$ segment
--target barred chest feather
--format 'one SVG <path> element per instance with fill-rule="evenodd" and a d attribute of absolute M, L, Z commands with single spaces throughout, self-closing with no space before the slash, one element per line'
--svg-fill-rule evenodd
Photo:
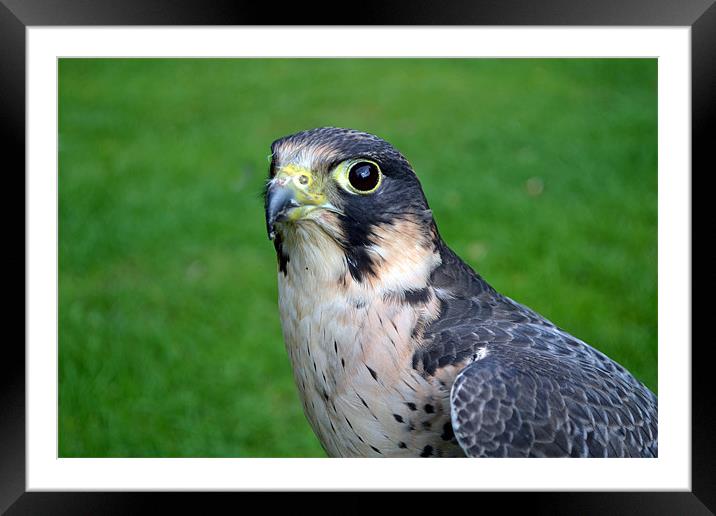
<path fill-rule="evenodd" d="M 306 416 L 328 455 L 336 457 L 367 456 L 407 457 L 432 456 L 464 456 L 454 437 L 450 423 L 449 391 L 455 372 L 447 368 L 434 376 L 424 376 L 412 366 L 412 357 L 419 343 L 421 327 L 437 315 L 438 300 L 426 281 L 437 257 L 415 255 L 418 262 L 393 270 L 386 266 L 391 259 L 389 245 L 373 249 L 384 265 L 379 281 L 356 282 L 350 275 L 342 252 L 320 232 L 298 229 L 292 237 L 301 241 L 287 242 L 291 249 L 290 259 L 278 276 L 280 314 L 284 339 Z"/>

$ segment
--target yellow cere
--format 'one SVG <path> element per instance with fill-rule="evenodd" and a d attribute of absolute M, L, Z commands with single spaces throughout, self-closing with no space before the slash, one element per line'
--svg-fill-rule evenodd
<path fill-rule="evenodd" d="M 294 221 L 303 218 L 317 207 L 326 204 L 327 200 L 325 193 L 320 181 L 316 181 L 313 173 L 310 169 L 294 164 L 286 164 L 276 175 L 276 179 L 281 180 L 286 180 L 286 185 L 293 189 L 296 200 L 301 206 L 290 210 L 287 214 L 288 219 Z"/>

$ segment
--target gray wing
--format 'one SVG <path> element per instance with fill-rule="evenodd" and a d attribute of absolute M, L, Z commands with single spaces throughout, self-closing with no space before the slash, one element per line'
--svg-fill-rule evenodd
<path fill-rule="evenodd" d="M 621 366 L 593 348 L 555 327 L 504 322 L 496 322 L 475 332 L 465 326 L 453 328 L 453 337 L 462 339 L 461 347 L 474 349 L 473 361 L 460 372 L 452 386 L 450 399 L 453 430 L 458 442 L 469 457 L 657 457 L 657 398 Z M 501 335 L 500 343 L 493 340 L 480 342 L 480 333 Z"/>
<path fill-rule="evenodd" d="M 493 457 L 598 457 L 657 456 L 657 399 L 649 390 L 620 365 L 590 346 L 560 329 L 536 312 L 498 293 L 445 245 L 439 245 L 442 263 L 431 275 L 430 284 L 437 291 L 440 302 L 439 316 L 425 327 L 421 344 L 413 356 L 413 367 L 427 376 L 445 377 L 440 372 L 462 367 L 450 390 L 451 422 L 456 439 L 468 456 Z"/>

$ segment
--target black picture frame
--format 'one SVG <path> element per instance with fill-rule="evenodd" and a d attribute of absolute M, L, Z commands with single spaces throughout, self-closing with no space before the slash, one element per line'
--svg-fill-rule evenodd
<path fill-rule="evenodd" d="M 713 0 L 605 0 L 598 2 L 586 0 L 541 0 L 469 1 L 455 2 L 362 2 L 350 11 L 350 21 L 357 25 L 501 25 L 604 26 L 691 26 L 692 122 L 692 179 L 715 170 L 709 157 L 716 121 L 716 5 Z M 299 2 L 277 8 L 275 4 L 225 0 L 209 2 L 182 0 L 96 0 L 91 3 L 67 0 L 0 0 L 0 105 L 3 148 L 11 164 L 4 178 L 17 180 L 25 198 L 25 109 L 26 29 L 33 26 L 200 25 L 345 25 L 345 14 Z M 490 501 L 528 508 L 534 514 L 712 514 L 716 509 L 716 462 L 716 437 L 708 358 L 709 339 L 692 341 L 692 488 L 691 492 L 480 493 L 480 504 Z M 204 508 L 209 494 L 189 497 L 186 493 L 134 493 L 26 492 L 25 431 L 25 351 L 19 339 L 6 339 L 0 379 L 0 510 L 12 514 L 124 514 L 144 509 L 155 512 L 177 496 L 184 509 Z M 696 261 L 696 245 L 692 245 L 692 274 L 700 291 L 709 288 L 703 283 L 714 276 Z M 700 304 L 692 302 L 692 321 L 705 320 L 700 312 L 710 309 L 709 303 Z M 422 509 L 432 502 L 438 507 L 446 501 L 440 497 L 418 496 Z M 370 502 L 363 498 L 347 505 L 354 511 L 371 510 Z M 23 240 L 23 255 L 20 266 L 26 272 Z M 692 216 L 693 225 L 705 219 Z M 449 497 L 455 504 L 464 497 Z M 13 300 L 10 306 L 26 306 Z"/>

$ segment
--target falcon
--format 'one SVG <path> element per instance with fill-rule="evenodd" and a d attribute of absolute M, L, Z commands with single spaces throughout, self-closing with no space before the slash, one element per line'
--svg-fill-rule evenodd
<path fill-rule="evenodd" d="M 328 456 L 337 457 L 657 457 L 657 398 L 621 365 L 532 310 L 499 293 L 461 259 L 442 240 L 418 178 L 407 159 L 389 143 L 376 136 L 355 130 L 326 127 L 296 133 L 276 140 L 271 147 L 271 165 L 264 198 L 267 230 L 277 254 L 279 312 L 284 340 L 306 416 Z"/>

